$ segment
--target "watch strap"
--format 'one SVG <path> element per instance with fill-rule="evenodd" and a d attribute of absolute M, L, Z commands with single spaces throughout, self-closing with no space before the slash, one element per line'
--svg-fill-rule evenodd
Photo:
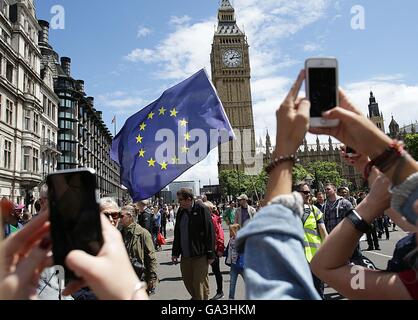
<path fill-rule="evenodd" d="M 368 232 L 372 229 L 372 226 L 363 220 L 356 210 L 352 209 L 347 213 L 346 218 L 349 219 L 354 226 L 357 230 L 363 233 L 367 233 Z"/>

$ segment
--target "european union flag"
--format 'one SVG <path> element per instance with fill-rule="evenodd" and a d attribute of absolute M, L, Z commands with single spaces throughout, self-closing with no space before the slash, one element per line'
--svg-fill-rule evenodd
<path fill-rule="evenodd" d="M 119 164 L 121 169 L 121 183 L 128 189 L 133 200 L 137 201 L 149 198 L 154 195 L 191 167 L 205 158 L 211 150 L 220 144 L 235 138 L 234 133 L 218 96 L 204 69 L 202 69 L 191 77 L 164 92 L 160 98 L 129 118 L 121 130 L 112 142 L 111 158 Z"/>

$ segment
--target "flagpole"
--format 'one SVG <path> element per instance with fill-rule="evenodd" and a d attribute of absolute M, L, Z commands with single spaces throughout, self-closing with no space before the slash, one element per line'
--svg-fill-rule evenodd
<path fill-rule="evenodd" d="M 117 202 L 119 206 L 123 205 L 120 201 L 120 179 L 117 186 Z M 117 127 L 116 120 L 116 115 L 114 115 L 113 121 L 112 121 L 114 125 L 114 137 L 116 137 L 116 128 L 117 130 L 116 125 Z M 119 171 L 119 177 L 120 175 L 120 169 Z"/>
<path fill-rule="evenodd" d="M 116 137 L 116 116 L 114 116 L 114 137 Z"/>

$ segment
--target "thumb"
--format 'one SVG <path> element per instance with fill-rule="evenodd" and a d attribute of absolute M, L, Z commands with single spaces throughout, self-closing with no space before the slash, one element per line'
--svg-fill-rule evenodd
<path fill-rule="evenodd" d="M 310 116 L 310 109 L 311 105 L 309 100 L 305 98 L 303 99 L 302 99 L 298 105 L 298 113 L 303 114 L 301 115 L 305 116 L 308 120 Z"/>
<path fill-rule="evenodd" d="M 97 265 L 97 257 L 90 255 L 83 251 L 79 250 L 72 250 L 67 256 L 65 260 L 66 265 L 79 277 L 87 280 L 94 274 L 94 270 L 98 270 L 94 266 Z"/>
<path fill-rule="evenodd" d="M 323 117 L 327 119 L 339 119 L 345 122 L 352 120 L 354 117 L 358 116 L 358 115 L 351 111 L 344 109 L 340 107 L 336 107 L 324 113 L 323 112 Z"/>

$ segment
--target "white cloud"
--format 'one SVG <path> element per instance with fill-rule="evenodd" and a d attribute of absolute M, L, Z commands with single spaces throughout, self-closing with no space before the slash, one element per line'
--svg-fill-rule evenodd
<path fill-rule="evenodd" d="M 135 49 L 129 54 L 124 58 L 126 59 L 133 62 L 139 62 L 150 63 L 158 61 L 158 54 L 156 51 L 149 49 Z"/>
<path fill-rule="evenodd" d="M 137 34 L 137 38 L 145 37 L 152 33 L 152 30 L 146 27 L 140 26 L 138 29 Z"/>
<path fill-rule="evenodd" d="M 396 121 L 400 126 L 407 125 L 418 120 L 418 84 L 414 85 L 408 85 L 404 83 L 394 82 L 393 79 L 400 80 L 400 75 L 391 75 L 387 76 L 383 76 L 375 77 L 369 80 L 349 84 L 344 87 L 347 94 L 355 105 L 365 114 L 368 112 L 368 108 L 370 92 L 372 90 L 376 99 L 379 104 L 379 108 L 383 115 L 385 122 L 385 128 L 388 133 L 388 128 L 392 114 Z"/>
<path fill-rule="evenodd" d="M 97 96 L 97 101 L 103 109 L 108 110 L 115 114 L 122 115 L 129 115 L 142 109 L 147 103 L 142 97 L 140 93 L 136 94 L 130 94 L 126 92 L 120 91 L 115 91 L 115 92 L 103 94 Z"/>
<path fill-rule="evenodd" d="M 278 48 L 278 41 L 294 34 L 323 17 L 331 0 L 308 0 L 304 1 L 268 0 L 261 1 L 251 0 L 243 0 L 235 3 L 237 20 L 239 27 L 244 30 L 251 45 L 251 58 L 252 74 L 253 78 L 270 76 L 279 70 L 295 63 L 293 59 L 283 54 Z M 183 79 L 205 66 L 210 71 L 210 53 L 214 30 L 217 20 L 215 16 L 206 19 L 192 24 L 189 16 L 178 17 L 172 16 L 169 23 L 176 26 L 175 30 L 153 48 L 138 48 L 131 51 L 125 58 L 130 61 L 147 63 L 158 62 L 160 67 L 159 77 L 165 79 Z"/>
<path fill-rule="evenodd" d="M 321 50 L 321 46 L 319 44 L 315 43 L 308 43 L 304 45 L 303 50 L 306 52 L 310 52 L 319 51 Z"/>
<path fill-rule="evenodd" d="M 172 25 L 177 25 L 177 26 L 186 24 L 187 23 L 191 21 L 191 18 L 189 16 L 185 15 L 181 17 L 175 16 L 171 16 L 169 23 Z"/>

